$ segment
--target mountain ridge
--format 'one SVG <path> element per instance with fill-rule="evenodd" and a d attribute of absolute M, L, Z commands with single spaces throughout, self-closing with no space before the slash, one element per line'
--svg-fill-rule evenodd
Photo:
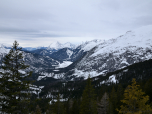
<path fill-rule="evenodd" d="M 75 63 L 75 67 L 68 72 L 71 72 L 72 70 L 73 74 L 64 76 L 66 80 L 67 77 L 69 80 L 70 76 L 72 80 L 73 78 L 71 77 L 84 77 L 85 79 L 87 78 L 89 74 L 95 76 L 96 76 L 103 73 L 103 71 L 106 72 L 111 72 L 116 70 L 121 69 L 135 63 L 147 60 L 152 58 L 152 26 L 147 26 L 149 27 L 143 27 L 139 29 L 131 31 L 126 32 L 126 34 L 124 35 L 122 35 L 114 39 L 112 39 L 102 42 L 91 49 L 92 50 L 87 51 L 85 55 L 79 62 Z"/>
<path fill-rule="evenodd" d="M 107 73 L 108 72 L 112 72 L 121 69 L 130 65 L 136 63 L 151 59 L 152 57 L 152 26 L 145 26 L 147 27 L 142 27 L 138 29 L 126 32 L 125 34 L 113 39 L 107 40 L 106 41 L 100 40 L 94 40 L 85 42 L 78 46 L 74 49 L 68 48 L 63 48 L 59 42 L 57 42 L 57 45 L 53 45 L 55 46 L 62 47 L 61 49 L 57 48 L 55 48 L 60 50 L 55 50 L 54 52 L 46 49 L 40 49 L 33 51 L 30 52 L 31 56 L 35 57 L 32 54 L 41 58 L 41 60 L 33 59 L 33 61 L 27 63 L 31 64 L 34 63 L 39 64 L 38 62 L 40 62 L 40 69 L 41 74 L 46 74 L 53 73 L 53 77 L 62 77 L 62 79 L 69 80 L 74 80 L 78 78 L 82 78 L 87 79 L 88 75 L 92 75 L 94 77 L 98 75 Z M 65 68 L 60 68 L 57 66 L 63 63 L 63 61 L 69 61 L 74 62 Z M 1 50 L 6 49 L 4 50 L 9 50 L 1 46 Z M 5 56 L 1 52 L 1 58 Z M 51 61 L 56 61 L 52 65 Z M 48 67 L 52 68 L 50 70 L 46 70 L 50 68 L 46 68 Z M 46 65 L 41 65 L 45 63 Z M 69 42 L 68 44 L 65 45 L 69 45 Z M 50 63 L 49 61 L 50 58 Z M 48 65 L 50 64 L 51 66 Z"/>

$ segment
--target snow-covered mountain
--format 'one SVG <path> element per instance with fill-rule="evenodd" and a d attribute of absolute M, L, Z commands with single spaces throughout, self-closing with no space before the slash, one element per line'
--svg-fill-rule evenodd
<path fill-rule="evenodd" d="M 78 77 L 82 77 L 87 78 L 89 74 L 92 76 L 96 76 L 100 74 L 102 74 L 106 72 L 111 72 L 116 70 L 121 69 L 125 67 L 138 62 L 143 61 L 150 59 L 152 59 L 152 26 L 145 26 L 147 27 L 142 27 L 138 29 L 126 32 L 125 34 L 118 37 L 114 39 L 111 39 L 106 41 L 102 41 L 97 45 L 89 50 L 88 48 L 81 48 L 81 50 L 84 49 L 82 50 L 88 49 L 86 54 L 76 63 L 74 63 L 73 69 L 72 69 L 68 72 L 74 72 L 69 75 L 66 75 L 66 78 Z"/>
<path fill-rule="evenodd" d="M 8 53 L 10 49 L 7 48 L 11 47 L 9 45 L 1 44 L 0 45 L 0 64 L 4 56 Z"/>
<path fill-rule="evenodd" d="M 80 48 L 80 50 L 85 52 L 90 50 L 99 44 L 105 41 L 97 39 L 96 39 L 95 40 L 87 41 L 84 43 L 83 43 L 77 47 L 79 50 Z"/>
<path fill-rule="evenodd" d="M 10 49 L 8 49 L 8 47 L 3 44 L 0 44 L 0 54 L 8 53 Z"/>
<path fill-rule="evenodd" d="M 51 51 L 55 52 L 53 50 L 57 51 L 58 50 L 64 48 L 68 48 L 75 49 L 76 47 L 76 45 L 69 42 L 63 44 L 57 41 L 52 43 L 48 46 L 44 46 L 32 47 L 23 47 L 23 50 L 28 51 L 33 51 L 42 49 L 46 49 L 50 51 Z M 4 46 L 6 46 L 5 44 Z"/>
<path fill-rule="evenodd" d="M 49 50 L 52 49 L 58 50 L 64 48 L 69 48 L 74 49 L 76 46 L 75 45 L 68 42 L 64 44 L 61 44 L 61 43 L 57 41 L 58 42 L 54 42 L 49 45 L 47 49 Z"/>
<path fill-rule="evenodd" d="M 11 45 L 2 43 L 3 44 L 0 44 L 1 49 L 2 47 L 8 49 L 10 49 L 12 46 Z"/>
<path fill-rule="evenodd" d="M 66 60 L 71 61 L 71 57 L 73 53 L 73 50 L 70 48 L 63 48 L 51 54 L 50 57 L 51 57 L 57 60 L 62 61 L 68 61 Z"/>
<path fill-rule="evenodd" d="M 104 41 L 100 40 L 94 39 L 96 40 L 89 41 L 85 41 L 87 42 L 80 44 L 82 45 L 77 46 L 77 48 L 73 50 L 73 54 L 71 55 L 71 59 L 70 60 L 74 62 L 75 61 L 76 61 L 85 55 L 87 51 L 88 52 L 90 49 L 94 48 L 94 47 Z"/>
<path fill-rule="evenodd" d="M 49 45 L 47 49 L 49 50 L 52 49 L 58 50 L 64 47 L 63 46 L 60 42 L 56 41 L 58 42 L 54 42 Z"/>
<path fill-rule="evenodd" d="M 26 69 L 34 72 L 32 73 L 37 73 L 41 74 L 41 72 L 46 72 L 46 70 L 51 72 L 51 69 L 52 71 L 55 67 L 56 66 L 60 64 L 60 62 L 56 60 L 55 60 L 52 58 L 48 56 L 45 56 L 29 52 L 25 51 L 23 51 L 23 58 L 25 62 L 25 64 L 29 65 L 30 66 L 29 69 Z M 4 58 L 7 53 L 8 55 L 8 53 L 10 49 L 4 45 L 0 45 L 0 64 L 2 63 L 2 59 Z"/>
<path fill-rule="evenodd" d="M 76 45 L 69 42 L 68 42 L 64 44 L 63 43 L 63 48 L 68 48 L 75 49 L 76 47 Z"/>
<path fill-rule="evenodd" d="M 147 60 L 152 59 L 152 26 L 146 26 L 138 29 L 126 32 L 125 34 L 120 36 L 116 38 L 105 41 L 99 40 L 94 40 L 83 43 L 75 48 L 74 46 L 73 46 L 69 43 L 64 44 L 64 45 L 58 42 L 56 42 L 52 44 L 48 47 L 47 48 L 39 49 L 29 52 L 24 52 L 25 56 L 25 62 L 30 65 L 32 70 L 34 70 L 34 72 L 40 72 L 43 74 L 51 75 L 51 77 L 53 73 L 53 77 L 61 77 L 64 79 L 72 80 L 76 78 L 82 77 L 87 78 L 89 74 L 94 77 L 95 76 L 109 72 L 115 71 L 119 69 L 121 69 L 132 64 Z M 9 49 L 4 46 L 0 46 L 0 58 L 4 57 L 5 54 L 8 53 Z M 62 65 L 66 67 L 67 68 L 59 67 L 66 62 L 63 61 L 68 61 L 70 64 Z M 51 49 L 57 50 L 55 51 L 51 51 Z"/>
<path fill-rule="evenodd" d="M 63 61 L 68 61 L 66 60 L 74 62 L 75 61 L 82 57 L 85 53 L 94 47 L 102 42 L 101 40 L 91 40 L 93 41 L 88 41 L 84 43 L 83 43 L 76 48 L 67 48 L 66 46 L 63 48 L 51 54 L 50 57 L 51 57 L 58 60 Z M 67 43 L 70 44 L 72 43 Z M 71 45 L 70 47 L 72 47 Z"/>
<path fill-rule="evenodd" d="M 35 73 L 39 73 L 43 72 L 47 70 L 47 71 L 50 70 L 54 69 L 54 66 L 59 64 L 60 62 L 56 60 L 55 60 L 48 56 L 44 56 L 31 53 L 23 52 L 23 57 L 25 58 L 23 58 L 25 62 L 25 64 L 26 64 L 30 66 L 30 70 L 31 70 Z"/>

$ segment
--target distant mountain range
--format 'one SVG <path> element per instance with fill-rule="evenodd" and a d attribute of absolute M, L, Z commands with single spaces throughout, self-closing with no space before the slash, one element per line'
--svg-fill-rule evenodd
<path fill-rule="evenodd" d="M 114 39 L 112 39 L 105 41 L 93 41 L 87 42 L 81 45 L 76 48 L 71 56 L 71 58 L 76 58 L 71 65 L 64 70 L 56 72 L 56 74 L 60 75 L 60 73 L 65 76 L 63 77 L 68 80 L 73 80 L 77 78 L 81 78 L 82 77 L 86 79 L 89 75 L 93 76 L 98 76 L 99 74 L 103 74 L 108 72 L 112 72 L 123 68 L 133 64 L 147 60 L 152 59 L 152 26 L 147 26 L 138 29 L 126 32 L 126 34 L 120 36 Z M 77 56 L 82 55 L 79 57 Z"/>
<path fill-rule="evenodd" d="M 56 51 L 63 48 L 68 48 L 75 49 L 76 47 L 76 45 L 69 42 L 62 44 L 61 43 L 57 41 L 58 42 L 54 42 L 52 43 L 48 46 L 47 47 L 43 46 L 35 47 L 36 48 L 30 47 L 24 47 L 23 50 L 30 51 L 32 51 L 40 49 L 52 50 L 56 50 Z"/>
<path fill-rule="evenodd" d="M 110 72 L 113 72 L 119 70 L 136 63 L 142 62 L 147 60 L 152 59 L 152 26 L 146 26 L 138 29 L 126 32 L 125 34 L 113 39 L 107 40 L 106 41 L 100 40 L 96 40 L 88 41 L 77 46 L 68 42 L 69 43 L 62 44 L 58 42 L 55 42 L 51 44 L 47 47 L 39 47 L 35 48 L 29 47 L 23 48 L 24 54 L 24 59 L 26 63 L 30 65 L 30 70 L 33 70 L 34 73 L 37 73 L 37 76 L 35 76 L 35 79 L 38 79 L 38 76 L 41 75 L 41 79 L 51 77 L 59 79 L 70 80 L 85 79 L 90 75 L 93 77 Z M 0 61 L 8 52 L 10 47 L 1 44 L 0 47 Z M 60 67 L 61 64 L 65 64 L 65 69 L 64 67 Z"/>

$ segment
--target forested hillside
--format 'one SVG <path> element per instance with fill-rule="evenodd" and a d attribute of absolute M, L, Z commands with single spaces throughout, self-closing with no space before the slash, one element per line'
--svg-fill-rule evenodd
<path fill-rule="evenodd" d="M 134 64 L 123 69 L 114 72 L 108 73 L 104 76 L 102 75 L 95 77 L 91 78 L 91 82 L 93 86 L 94 90 L 95 98 L 97 104 L 102 104 L 104 109 L 104 105 L 105 105 L 107 113 L 112 114 L 117 114 L 116 108 L 120 109 L 121 104 L 122 105 L 121 101 L 124 97 L 123 95 L 124 91 L 129 84 L 131 84 L 132 79 L 135 78 L 137 82 L 140 86 L 139 88 L 143 90 L 149 97 L 149 101 L 147 103 L 152 104 L 152 91 L 150 87 L 152 86 L 152 60 L 148 60 L 146 61 Z M 65 102 L 61 102 L 64 106 L 67 105 L 70 107 L 72 101 L 73 104 L 73 108 L 69 109 L 64 109 L 67 111 L 67 110 L 71 110 L 73 112 L 79 112 L 81 108 L 80 109 L 82 95 L 84 91 L 86 84 L 87 81 L 83 80 L 78 80 L 80 81 L 75 81 L 61 82 L 63 81 L 51 83 L 46 86 L 43 88 L 41 93 L 40 94 L 40 98 L 43 99 L 48 99 L 48 101 L 54 101 L 54 100 L 59 93 L 61 97 L 61 101 Z M 104 99 L 107 99 L 106 104 L 103 104 L 106 102 L 104 101 L 103 101 L 103 97 L 107 97 Z M 40 103 L 39 105 L 41 106 L 42 110 L 44 105 Z M 70 114 L 70 112 L 65 112 L 69 114 Z M 77 107 L 74 106 L 76 105 Z"/>
<path fill-rule="evenodd" d="M 73 81 L 69 81 L 60 79 L 55 79 L 51 77 L 41 79 L 34 82 L 31 81 L 31 72 L 28 70 L 24 70 L 30 66 L 24 65 L 23 53 L 18 45 L 17 41 L 15 41 L 12 48 L 6 55 L 3 60 L 1 75 L 0 80 L 0 96 L 1 112 L 9 113 L 13 114 L 18 113 L 18 114 L 22 113 L 27 114 L 31 113 L 32 114 L 55 114 L 106 114 L 115 114 L 127 112 L 135 113 L 139 114 L 146 113 L 152 113 L 152 87 L 151 89 L 152 83 L 152 59 L 147 60 L 142 62 L 136 63 L 122 69 L 112 72 L 108 72 L 101 75 L 95 77 L 90 74 L 87 80 L 85 80 L 81 77 Z M 38 89 L 32 90 L 34 86 L 32 86 L 33 84 L 39 86 L 40 90 Z"/>

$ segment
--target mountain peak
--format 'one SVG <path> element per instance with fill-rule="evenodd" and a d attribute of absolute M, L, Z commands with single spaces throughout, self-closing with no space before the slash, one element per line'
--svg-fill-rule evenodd
<path fill-rule="evenodd" d="M 68 43 L 64 43 L 63 46 L 64 47 L 75 49 L 77 47 L 75 45 L 70 43 L 71 42 L 66 42 Z"/>
<path fill-rule="evenodd" d="M 81 50 L 86 51 L 88 51 L 93 48 L 104 41 L 101 40 L 99 39 L 93 39 L 95 40 L 87 41 L 86 42 L 81 44 L 81 45 L 78 46 L 81 47 Z"/>
<path fill-rule="evenodd" d="M 62 44 L 60 42 L 56 41 L 56 42 L 51 43 L 48 48 L 48 49 L 52 49 L 52 48 L 57 50 L 63 48 L 70 48 L 74 49 L 76 46 L 73 44 L 69 42 Z"/>
<path fill-rule="evenodd" d="M 1 45 L 0 43 L 0 47 L 9 48 L 11 48 L 13 46 L 9 44 L 2 43 Z"/>
<path fill-rule="evenodd" d="M 60 42 L 56 41 L 56 42 L 51 43 L 48 48 L 51 49 L 52 49 L 52 48 L 57 50 L 63 48 L 63 46 Z"/>

